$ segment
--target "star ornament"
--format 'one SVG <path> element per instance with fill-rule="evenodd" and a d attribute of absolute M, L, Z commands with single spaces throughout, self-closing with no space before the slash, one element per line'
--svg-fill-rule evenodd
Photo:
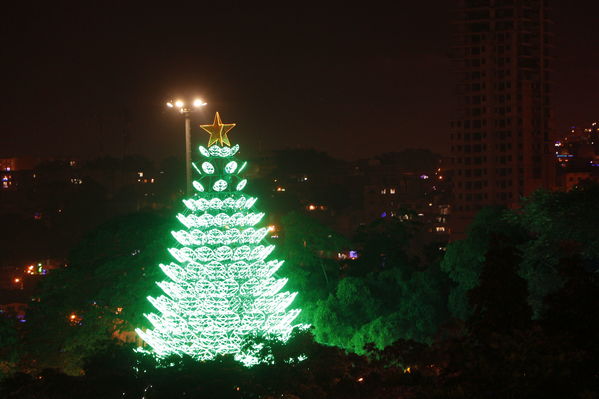
<path fill-rule="evenodd" d="M 218 112 L 216 112 L 213 124 L 209 125 L 200 125 L 201 128 L 210 134 L 209 142 L 208 143 L 208 147 L 212 146 L 213 144 L 218 143 L 222 146 L 225 145 L 230 146 L 230 142 L 226 134 L 237 124 L 223 124 L 221 120 L 220 116 Z"/>

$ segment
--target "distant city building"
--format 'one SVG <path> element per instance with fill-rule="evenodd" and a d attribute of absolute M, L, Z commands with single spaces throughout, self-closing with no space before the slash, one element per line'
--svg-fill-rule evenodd
<path fill-rule="evenodd" d="M 271 192 L 271 198 L 278 197 L 280 204 L 289 201 L 297 210 L 301 209 L 324 224 L 347 236 L 353 235 L 358 227 L 383 218 L 395 218 L 401 220 L 412 220 L 420 223 L 425 231 L 434 233 L 434 240 L 445 240 L 442 236 L 448 234 L 447 218 L 450 208 L 445 174 L 441 170 L 440 157 L 427 150 L 409 149 L 401 152 L 390 152 L 371 159 L 364 159 L 348 162 L 335 160 L 324 154 L 310 150 L 286 150 L 273 153 L 251 161 L 249 172 L 256 184 Z M 278 226 L 280 216 L 290 209 L 275 209 L 268 222 Z"/>
<path fill-rule="evenodd" d="M 424 224 L 429 232 L 444 235 L 449 233 L 447 218 L 449 211 L 447 192 L 443 175 L 440 168 L 432 168 L 428 170 L 407 170 L 392 164 L 383 165 L 378 159 L 373 159 L 363 166 L 364 170 L 363 200 L 361 222 L 368 223 L 378 218 L 397 218 L 401 220 L 412 220 Z"/>
<path fill-rule="evenodd" d="M 27 183 L 31 180 L 31 172 L 39 160 L 31 157 L 14 157 L 10 158 L 0 158 L 0 190 L 14 189 L 19 185 Z"/>
<path fill-rule="evenodd" d="M 548 0 L 458 0 L 454 22 L 452 58 L 458 78 L 456 92 L 458 109 L 451 123 L 451 142 L 453 194 L 452 227 L 456 237 L 460 237 L 478 210 L 487 205 L 517 206 L 521 198 L 542 187 L 551 188 L 555 186 L 555 172 L 553 150 L 552 71 L 553 45 L 552 22 L 548 15 Z"/>
<path fill-rule="evenodd" d="M 558 167 L 557 175 L 560 188 L 567 191 L 586 181 L 591 182 L 599 182 L 599 125 L 596 121 L 589 126 L 584 128 L 573 126 L 568 134 L 555 141 L 555 157 Z"/>

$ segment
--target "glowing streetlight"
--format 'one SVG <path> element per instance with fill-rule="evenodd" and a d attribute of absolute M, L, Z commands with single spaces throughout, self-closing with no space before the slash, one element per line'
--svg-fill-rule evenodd
<path fill-rule="evenodd" d="M 188 196 L 191 192 L 191 140 L 190 135 L 191 129 L 190 114 L 193 112 L 208 104 L 200 99 L 195 99 L 191 102 L 191 106 L 188 106 L 183 100 L 177 99 L 166 102 L 166 107 L 174 109 L 178 109 L 179 113 L 183 115 L 185 119 L 185 131 L 186 153 L 186 190 Z"/>

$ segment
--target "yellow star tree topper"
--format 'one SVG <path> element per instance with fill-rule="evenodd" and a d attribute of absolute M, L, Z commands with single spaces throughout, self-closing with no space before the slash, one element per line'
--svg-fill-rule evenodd
<path fill-rule="evenodd" d="M 220 116 L 218 112 L 216 112 L 213 124 L 209 125 L 200 125 L 201 128 L 210 134 L 209 142 L 208 143 L 208 147 L 212 146 L 213 144 L 218 143 L 222 146 L 225 145 L 230 146 L 230 142 L 226 134 L 237 125 L 233 123 L 229 124 L 223 124 L 221 120 Z"/>

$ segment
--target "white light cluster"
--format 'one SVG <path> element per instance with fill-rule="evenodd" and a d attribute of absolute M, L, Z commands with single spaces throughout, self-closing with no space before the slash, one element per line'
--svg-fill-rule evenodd
<path fill-rule="evenodd" d="M 238 191 L 241 191 L 246 185 L 248 180 L 244 179 L 240 181 L 236 187 L 237 192 Z"/>
<path fill-rule="evenodd" d="M 250 227 L 242 230 L 235 228 L 231 228 L 225 231 L 214 228 L 207 231 L 203 231 L 198 229 L 173 231 L 171 233 L 180 244 L 185 246 L 194 245 L 202 245 L 211 244 L 209 245 L 223 244 L 228 245 L 241 243 L 256 244 L 262 241 L 268 233 L 268 228 L 263 228 L 255 229 Z"/>
<path fill-rule="evenodd" d="M 212 145 L 207 149 L 201 145 L 199 148 L 201 154 L 206 157 L 213 157 L 226 158 L 234 156 L 239 150 L 239 144 L 232 147 L 221 147 L 217 145 Z"/>
<path fill-rule="evenodd" d="M 215 169 L 213 165 L 209 162 L 203 162 L 202 165 L 202 170 L 207 174 L 213 174 L 215 171 Z"/>
<path fill-rule="evenodd" d="M 197 181 L 193 181 L 193 187 L 199 192 L 204 192 L 205 190 L 202 184 Z"/>
<path fill-rule="evenodd" d="M 222 179 L 218 179 L 213 185 L 213 190 L 217 192 L 224 191 L 227 187 L 228 185 L 226 181 Z"/>
<path fill-rule="evenodd" d="M 229 174 L 230 174 L 234 173 L 237 167 L 237 162 L 235 161 L 230 161 L 225 167 L 225 172 Z"/>
<path fill-rule="evenodd" d="M 167 276 L 175 282 L 196 281 L 223 281 L 229 279 L 249 279 L 253 277 L 261 279 L 265 279 L 271 277 L 282 265 L 284 261 L 276 260 L 265 261 L 263 259 L 249 262 L 244 260 L 223 263 L 218 261 L 213 261 L 205 263 L 200 263 L 190 262 L 185 268 L 176 263 L 172 262 L 169 264 L 161 264 L 160 267 Z"/>
<path fill-rule="evenodd" d="M 214 260 L 218 261 L 233 260 L 231 261 L 244 260 L 264 260 L 274 249 L 273 245 L 266 246 L 259 245 L 252 248 L 248 245 L 243 245 L 234 249 L 226 245 L 213 249 L 207 246 L 202 246 L 195 249 L 195 250 L 188 247 L 184 247 L 179 249 L 170 247 L 169 251 L 178 262 L 209 262 Z"/>
<path fill-rule="evenodd" d="M 220 213 L 214 216 L 208 213 L 198 216 L 191 214 L 186 216 L 181 214 L 177 214 L 177 219 L 188 228 L 196 227 L 227 226 L 231 227 L 236 226 L 253 226 L 260 222 L 264 215 L 264 213 L 248 213 L 246 214 L 239 212 L 229 216 L 225 213 Z"/>
<path fill-rule="evenodd" d="M 258 198 L 252 197 L 241 197 L 236 199 L 232 197 L 228 197 L 223 200 L 219 198 L 213 198 L 209 200 L 204 198 L 196 199 L 185 199 L 183 202 L 187 208 L 193 211 L 205 211 L 209 209 L 213 209 L 217 210 L 224 209 L 250 209 L 256 202 Z"/>

